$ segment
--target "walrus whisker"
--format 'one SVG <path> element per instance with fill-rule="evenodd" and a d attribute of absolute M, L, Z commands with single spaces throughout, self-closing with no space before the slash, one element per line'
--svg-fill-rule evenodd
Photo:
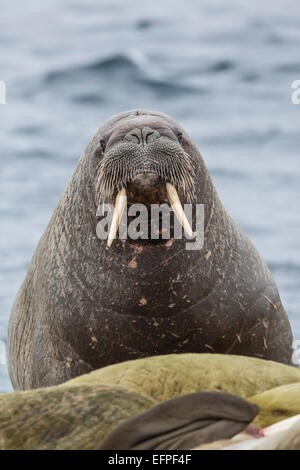
<path fill-rule="evenodd" d="M 171 148 L 166 150 L 165 147 L 161 148 L 157 144 L 155 147 L 143 152 L 137 150 L 130 145 L 124 144 L 121 149 L 118 149 L 108 152 L 97 166 L 96 175 L 96 195 L 98 205 L 107 200 L 111 200 L 116 192 L 122 188 L 127 186 L 134 177 L 140 173 L 151 171 L 155 172 L 164 182 L 168 182 L 182 191 L 188 202 L 193 201 L 195 194 L 195 189 L 194 182 L 195 174 L 191 158 L 187 153 L 176 144 L 171 144 Z"/>

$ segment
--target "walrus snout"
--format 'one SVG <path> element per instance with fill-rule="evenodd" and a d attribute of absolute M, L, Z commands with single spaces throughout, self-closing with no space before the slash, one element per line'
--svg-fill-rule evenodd
<path fill-rule="evenodd" d="M 139 127 L 133 126 L 125 131 L 122 127 L 118 135 L 117 129 L 108 140 L 96 170 L 96 193 L 98 197 L 98 205 L 105 201 L 113 201 L 120 190 L 130 186 L 141 193 L 151 192 L 153 188 L 157 188 L 162 182 L 165 186 L 167 182 L 180 189 L 182 195 L 187 202 L 194 201 L 195 191 L 194 179 L 195 175 L 194 167 L 192 158 L 184 149 L 171 130 L 163 129 L 157 130 L 146 125 Z M 156 203 L 161 202 L 156 199 Z"/>
<path fill-rule="evenodd" d="M 171 128 L 163 125 L 159 127 L 144 125 L 137 126 L 131 123 L 128 127 L 117 129 L 107 139 L 106 145 L 102 146 L 102 158 L 97 166 L 96 183 L 96 192 L 98 200 L 98 205 L 105 201 L 111 201 L 115 206 L 110 230 L 107 243 L 109 247 L 115 237 L 124 211 L 126 206 L 139 203 L 144 205 L 149 209 L 151 205 L 169 203 L 177 218 L 187 233 L 193 237 L 193 231 L 186 217 L 180 200 L 180 196 L 189 202 L 194 200 L 195 189 L 194 182 L 195 173 L 192 158 L 184 149 L 179 139 Z"/>

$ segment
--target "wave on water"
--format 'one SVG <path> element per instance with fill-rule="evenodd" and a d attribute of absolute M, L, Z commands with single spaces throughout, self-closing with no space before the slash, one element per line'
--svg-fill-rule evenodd
<path fill-rule="evenodd" d="M 208 66 L 206 70 L 207 72 L 218 73 L 227 71 L 232 70 L 236 68 L 236 63 L 231 60 L 227 60 L 223 59 L 225 60 L 219 60 L 215 62 Z"/>
<path fill-rule="evenodd" d="M 47 72 L 44 77 L 43 83 L 47 88 L 67 83 L 70 84 L 75 83 L 76 81 L 85 79 L 89 76 L 102 78 L 111 77 L 119 80 L 125 76 L 132 77 L 138 76 L 141 72 L 139 66 L 129 57 L 123 54 L 117 54 L 115 55 L 100 59 L 99 60 L 81 65 L 76 65 L 63 69 L 59 69 Z M 118 76 L 115 75 L 118 71 Z"/>
<path fill-rule="evenodd" d="M 154 71 L 150 63 L 146 66 L 134 58 L 132 54 L 118 53 L 116 54 L 102 58 L 93 62 L 82 65 L 74 66 L 63 70 L 61 69 L 48 72 L 44 78 L 44 83 L 47 87 L 53 85 L 58 85 L 64 82 L 72 83 L 72 81 L 85 78 L 87 76 L 103 79 L 111 78 L 119 82 L 123 78 L 127 79 L 134 82 L 142 84 L 143 86 L 156 87 L 164 90 L 170 92 L 180 91 L 184 92 L 189 91 L 194 91 L 192 86 L 183 84 L 171 78 L 163 78 L 160 73 Z M 92 94 L 91 98 L 95 97 Z"/>

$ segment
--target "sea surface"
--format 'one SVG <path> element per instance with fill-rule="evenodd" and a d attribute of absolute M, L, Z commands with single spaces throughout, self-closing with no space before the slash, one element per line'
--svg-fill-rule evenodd
<path fill-rule="evenodd" d="M 7 337 L 7 325 L 12 302 L 23 279 L 38 241 L 87 143 L 104 119 L 117 112 L 140 107 L 162 111 L 179 120 L 200 148 L 224 205 L 262 254 L 276 279 L 282 300 L 291 322 L 295 338 L 300 340 L 300 107 L 291 102 L 292 82 L 300 79 L 300 6 L 297 0 L 250 1 L 218 0 L 153 0 L 149 2 L 114 0 L 29 0 L 25 2 L 2 0 L 0 19 L 0 80 L 6 81 L 7 103 L 0 106 L 0 340 L 0 393 L 11 390 L 5 363 L 4 344 Z"/>

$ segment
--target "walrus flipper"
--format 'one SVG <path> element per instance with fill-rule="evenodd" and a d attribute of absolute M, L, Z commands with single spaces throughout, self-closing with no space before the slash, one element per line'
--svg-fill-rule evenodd
<path fill-rule="evenodd" d="M 128 420 L 114 430 L 103 442 L 100 449 L 105 450 L 187 450 L 201 444 L 232 437 L 248 426 L 258 413 L 258 407 L 234 395 L 217 392 L 199 392 L 178 397 L 161 403 L 141 414 Z"/>

